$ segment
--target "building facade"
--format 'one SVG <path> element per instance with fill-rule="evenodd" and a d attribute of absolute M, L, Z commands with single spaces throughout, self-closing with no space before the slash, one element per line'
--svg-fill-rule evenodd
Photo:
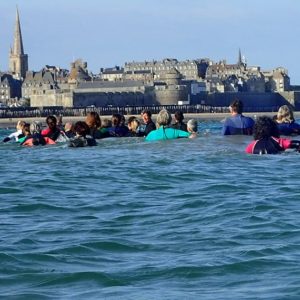
<path fill-rule="evenodd" d="M 159 79 L 160 74 L 170 70 L 175 69 L 183 76 L 183 79 L 190 80 L 198 80 L 204 78 L 209 61 L 208 59 L 188 60 L 183 61 L 179 61 L 176 59 L 171 58 L 167 58 L 160 61 L 155 60 L 151 61 L 137 62 L 126 62 L 124 68 L 125 72 L 146 71 L 150 71 L 155 74 L 154 79 Z"/>
<path fill-rule="evenodd" d="M 8 105 L 10 101 L 8 100 L 17 98 L 17 99 L 21 97 L 21 81 L 14 78 L 11 74 L 5 73 L 0 73 L 0 102 L 4 105 Z"/>
<path fill-rule="evenodd" d="M 208 84 L 208 92 L 257 92 L 261 93 L 268 92 L 282 92 L 290 90 L 290 79 L 287 70 L 283 68 L 277 68 L 271 71 L 262 71 L 259 66 L 247 66 L 246 62 L 241 57 L 240 51 L 239 54 L 239 58 L 237 64 L 227 64 L 225 60 L 215 63 L 211 62 L 206 71 L 205 79 Z"/>

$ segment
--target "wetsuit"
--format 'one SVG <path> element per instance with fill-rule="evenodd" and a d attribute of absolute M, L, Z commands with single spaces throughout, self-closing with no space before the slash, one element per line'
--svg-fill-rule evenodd
<path fill-rule="evenodd" d="M 3 140 L 4 143 L 9 141 L 13 138 L 15 138 L 16 142 L 18 142 L 20 138 L 24 137 L 24 134 L 23 134 L 21 129 L 17 130 L 16 132 L 12 133 L 7 137 L 6 136 Z"/>
<path fill-rule="evenodd" d="M 89 136 L 84 137 L 82 136 L 77 136 L 71 139 L 70 139 L 69 143 L 69 147 L 82 147 L 91 146 L 95 146 L 97 145 L 96 141 L 93 137 Z"/>
<path fill-rule="evenodd" d="M 42 136 L 51 138 L 55 142 L 61 133 L 60 129 L 57 127 L 53 130 L 49 129 L 51 128 L 47 128 L 43 130 L 42 129 L 41 135 L 42 133 Z"/>
<path fill-rule="evenodd" d="M 286 135 L 284 136 L 293 135 L 299 135 L 300 133 L 300 124 L 296 123 L 297 122 L 293 122 L 291 123 L 277 123 L 277 126 L 279 130 L 280 135 Z"/>
<path fill-rule="evenodd" d="M 66 131 L 64 132 L 66 137 L 69 139 L 74 138 L 75 137 L 75 133 L 71 130 Z"/>
<path fill-rule="evenodd" d="M 53 140 L 48 137 L 43 137 L 41 134 L 37 133 L 26 137 L 24 141 L 21 144 L 21 145 L 26 146 L 34 146 L 41 145 L 43 146 L 49 144 L 56 144 Z"/>
<path fill-rule="evenodd" d="M 151 131 L 156 130 L 156 126 L 154 122 L 152 120 L 146 124 L 144 131 L 144 136 L 147 136 Z"/>
<path fill-rule="evenodd" d="M 291 148 L 298 149 L 299 151 L 300 145 L 300 141 L 281 138 L 271 137 L 267 138 L 261 139 L 260 140 L 256 140 L 250 143 L 245 149 L 246 153 L 253 154 L 276 154 L 282 152 L 287 149 Z"/>
<path fill-rule="evenodd" d="M 236 115 L 226 119 L 224 125 L 223 124 L 222 134 L 225 135 L 252 135 L 253 131 L 254 121 L 251 117 L 247 117 L 241 114 Z"/>
<path fill-rule="evenodd" d="M 151 131 L 146 137 L 146 141 L 165 140 L 181 138 L 186 138 L 190 136 L 190 133 L 180 130 L 172 128 L 161 126 L 159 129 Z"/>
<path fill-rule="evenodd" d="M 187 128 L 187 124 L 183 122 L 178 122 L 170 126 L 173 128 L 178 129 L 184 131 L 188 131 Z"/>
<path fill-rule="evenodd" d="M 112 127 L 108 128 L 109 135 L 112 137 L 125 137 L 129 135 L 129 130 L 127 126 L 114 126 L 116 127 Z"/>

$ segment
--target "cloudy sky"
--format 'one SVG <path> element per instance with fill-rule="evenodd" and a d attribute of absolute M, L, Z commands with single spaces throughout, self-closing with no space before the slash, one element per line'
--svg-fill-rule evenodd
<path fill-rule="evenodd" d="M 0 0 L 0 71 L 8 70 L 8 55 L 13 39 L 16 5 L 19 9 L 25 53 L 29 55 L 29 69 L 37 71 L 47 64 L 69 69 L 70 63 L 73 59 L 81 58 L 88 63 L 88 69 L 95 73 L 102 67 L 122 66 L 128 61 L 160 60 L 164 58 L 176 58 L 180 60 L 202 58 L 209 58 L 216 62 L 225 59 L 229 63 L 237 63 L 239 47 L 247 60 L 248 66 L 260 66 L 265 70 L 281 67 L 288 69 L 292 84 L 300 84 L 300 53 L 299 49 L 300 31 L 300 0 L 189 0 L 183 1 L 169 0 L 29 0 Z"/>

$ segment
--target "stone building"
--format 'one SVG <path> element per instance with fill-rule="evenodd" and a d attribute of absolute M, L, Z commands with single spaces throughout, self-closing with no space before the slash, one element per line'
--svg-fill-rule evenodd
<path fill-rule="evenodd" d="M 281 68 L 278 68 L 272 71 L 266 72 L 260 70 L 260 67 L 248 67 L 243 64 L 226 64 L 226 60 L 218 63 L 210 65 L 207 69 L 206 76 L 206 80 L 209 84 L 208 92 L 214 92 L 218 91 L 223 93 L 222 89 L 216 89 L 216 84 L 212 83 L 220 81 L 224 84 L 224 91 L 227 92 L 262 92 L 260 93 L 269 92 L 279 92 L 288 91 L 290 88 L 290 80 L 285 69 Z"/>
<path fill-rule="evenodd" d="M 175 68 L 168 70 L 160 73 L 159 80 L 154 84 L 155 90 L 155 99 L 158 104 L 163 105 L 175 105 L 179 102 L 184 102 L 184 103 L 188 102 L 188 91 L 187 86 L 182 84 L 183 75 Z"/>
<path fill-rule="evenodd" d="M 213 77 L 218 78 L 222 80 L 224 80 L 228 77 L 234 75 L 237 77 L 241 77 L 244 75 L 245 71 L 245 67 L 244 65 L 234 64 L 227 64 L 225 60 L 224 60 L 217 63 L 213 63 L 209 65 L 207 69 L 205 78 L 208 80 L 212 79 Z"/>
<path fill-rule="evenodd" d="M 22 85 L 22 96 L 25 98 L 30 100 L 30 106 L 34 107 L 47 106 L 72 106 L 72 102 L 69 98 L 71 97 L 70 92 L 70 85 L 68 82 L 68 71 L 54 66 L 47 66 L 38 72 L 30 71 L 27 72 L 25 79 Z M 65 104 L 64 99 L 67 99 Z"/>
<path fill-rule="evenodd" d="M 124 69 L 119 67 L 120 66 L 116 66 L 113 68 L 101 68 L 100 71 L 100 79 L 101 79 L 105 81 L 115 81 L 122 80 L 124 76 Z"/>
<path fill-rule="evenodd" d="M 180 74 L 177 70 L 173 69 L 160 74 L 161 75 L 160 80 L 148 85 L 142 80 L 95 81 L 80 83 L 74 91 L 73 102 L 73 106 L 111 106 L 154 105 L 177 105 L 179 101 L 188 101 L 188 94 L 186 85 L 182 84 Z"/>
<path fill-rule="evenodd" d="M 208 79 L 206 79 L 206 90 L 211 93 L 224 93 L 225 91 L 225 86 L 222 80 L 217 77 L 212 77 Z"/>
<path fill-rule="evenodd" d="M 265 78 L 263 74 L 262 73 L 259 73 L 255 74 L 248 74 L 245 79 L 245 89 L 240 90 L 242 91 L 253 92 L 264 93 L 266 90 Z"/>
<path fill-rule="evenodd" d="M 81 82 L 73 92 L 73 106 L 77 107 L 84 106 L 94 106 L 98 107 L 103 106 L 114 106 L 141 105 L 143 104 L 148 105 L 152 105 L 152 99 L 151 94 L 152 90 L 150 87 L 146 87 L 142 81 L 129 81 L 102 81 L 98 80 L 98 81 L 85 82 Z"/>
<path fill-rule="evenodd" d="M 83 60 L 82 59 L 78 59 L 71 63 L 70 75 L 69 73 L 68 79 L 68 83 L 72 84 L 76 86 L 78 83 L 86 81 L 91 81 L 92 79 L 88 72 L 87 66 L 87 62 L 83 62 Z"/>
<path fill-rule="evenodd" d="M 206 59 L 191 60 L 179 61 L 176 59 L 167 58 L 160 61 L 155 60 L 151 61 L 137 62 L 126 62 L 124 68 L 125 72 L 136 71 L 149 71 L 154 72 L 155 76 L 163 72 L 165 72 L 175 68 L 183 77 L 184 79 L 189 80 L 198 80 L 205 77 L 206 69 L 208 65 L 209 61 Z"/>
<path fill-rule="evenodd" d="M 32 95 L 43 94 L 41 95 L 48 93 L 46 91 L 59 89 L 58 82 L 67 82 L 67 77 L 62 77 L 58 68 L 54 67 L 49 69 L 47 66 L 38 72 L 32 71 L 28 71 L 26 75 L 25 79 L 22 85 L 22 97 L 30 99 Z"/>
<path fill-rule="evenodd" d="M 88 74 L 87 63 L 82 61 L 81 58 L 71 63 L 71 68 L 70 73 L 68 70 L 59 68 L 60 67 L 45 65 L 47 66 L 38 72 L 28 71 L 22 86 L 22 94 L 24 98 L 30 99 L 30 104 L 32 107 L 49 106 L 60 106 L 69 107 L 73 106 L 73 90 L 82 82 L 86 82 L 91 81 L 92 77 Z"/>
<path fill-rule="evenodd" d="M 14 78 L 11 74 L 5 73 L 0 73 L 0 102 L 3 104 L 7 105 L 9 104 L 9 100 L 15 98 L 20 98 L 21 96 L 21 81 Z"/>
<path fill-rule="evenodd" d="M 9 59 L 9 70 L 13 75 L 16 79 L 24 79 L 27 71 L 28 71 L 28 58 L 27 54 L 24 54 L 23 42 L 22 38 L 20 22 L 19 17 L 18 9 L 17 8 L 16 15 L 16 19 L 14 35 L 14 41 L 13 46 L 10 50 Z"/>
<path fill-rule="evenodd" d="M 123 76 L 124 80 L 137 80 L 142 81 L 146 84 L 144 85 L 152 85 L 154 81 L 154 73 L 149 70 L 137 70 L 135 71 L 129 71 L 125 72 Z"/>
<path fill-rule="evenodd" d="M 289 91 L 291 87 L 290 86 L 290 79 L 288 75 L 288 71 L 284 68 L 279 67 L 271 71 L 267 71 L 263 72 L 264 75 L 266 79 L 266 91 L 271 92 L 280 92 Z"/>

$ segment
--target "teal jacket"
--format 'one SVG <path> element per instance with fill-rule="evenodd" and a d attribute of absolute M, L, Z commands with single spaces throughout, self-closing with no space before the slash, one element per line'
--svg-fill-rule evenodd
<path fill-rule="evenodd" d="M 146 136 L 145 140 L 148 141 L 165 140 L 181 138 L 188 138 L 190 135 L 190 133 L 180 130 L 172 128 L 166 127 L 161 126 L 160 128 L 152 131 Z"/>

